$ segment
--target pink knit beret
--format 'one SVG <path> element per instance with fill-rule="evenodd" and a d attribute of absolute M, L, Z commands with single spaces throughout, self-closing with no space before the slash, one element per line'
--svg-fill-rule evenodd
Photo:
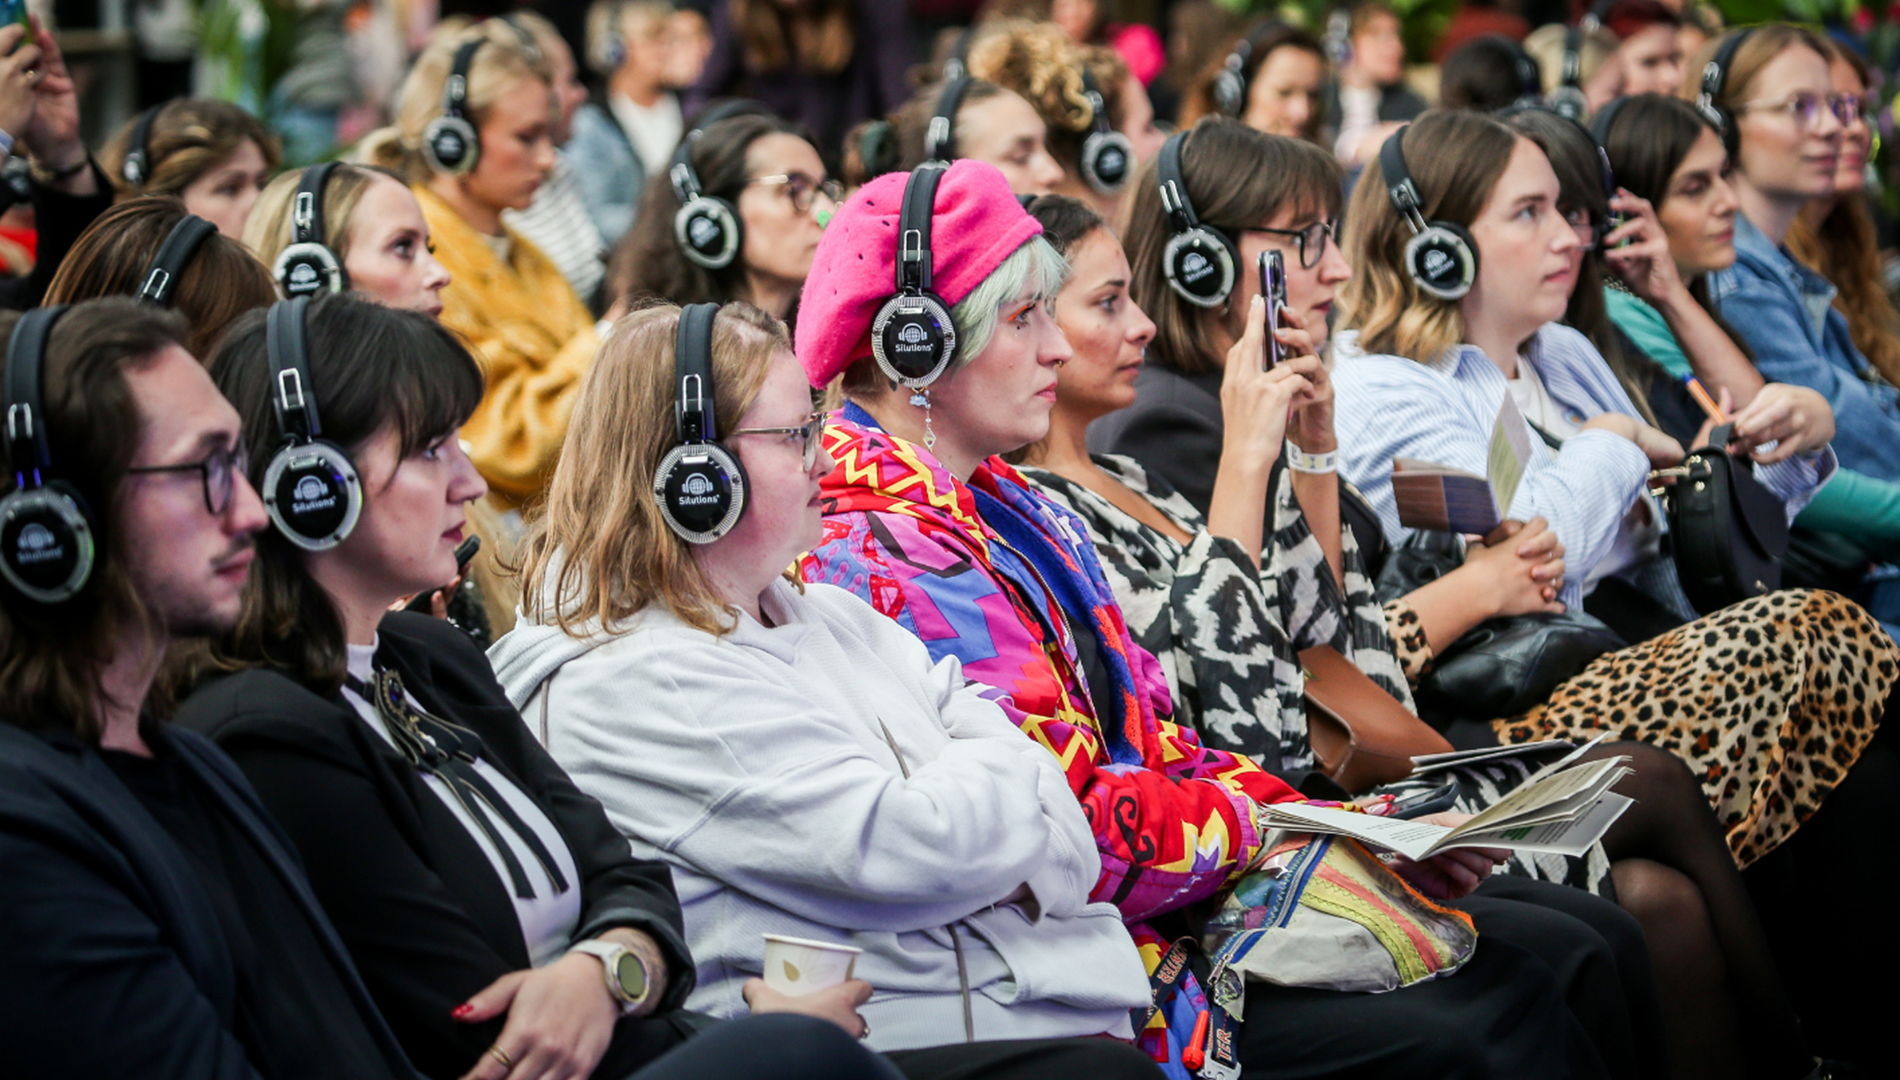
<path fill-rule="evenodd" d="M 894 294 L 900 210 L 908 173 L 898 172 L 874 178 L 847 201 L 826 226 L 800 297 L 794 349 L 813 387 L 825 387 L 856 360 L 872 355 L 870 330 L 879 307 Z M 1025 242 L 1041 233 L 1041 225 L 1023 209 L 996 166 L 962 158 L 951 164 L 936 189 L 932 222 L 932 291 L 952 306 L 961 301 Z"/>

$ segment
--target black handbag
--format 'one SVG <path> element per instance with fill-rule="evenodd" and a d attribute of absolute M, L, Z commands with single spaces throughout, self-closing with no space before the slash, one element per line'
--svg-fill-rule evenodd
<path fill-rule="evenodd" d="M 1488 619 L 1436 654 L 1432 665 L 1414 690 L 1420 716 L 1438 727 L 1457 719 L 1492 719 L 1518 715 L 1547 700 L 1557 687 L 1604 654 L 1625 647 L 1625 642 L 1601 620 L 1573 608 L 1561 613 L 1537 613 Z M 1464 564 L 1464 538 L 1453 534 L 1420 530 L 1390 554 L 1378 576 L 1376 590 L 1381 603 L 1409 593 Z"/>
<path fill-rule="evenodd" d="M 1684 593 L 1698 612 L 1707 613 L 1780 588 L 1783 557 L 1790 543 L 1785 503 L 1756 480 L 1747 462 L 1732 457 L 1727 450 L 1732 424 L 1713 428 L 1709 444 L 1692 451 L 1678 469 L 1669 470 L 1678 480 L 1663 496 L 1672 534 L 1672 554 Z"/>

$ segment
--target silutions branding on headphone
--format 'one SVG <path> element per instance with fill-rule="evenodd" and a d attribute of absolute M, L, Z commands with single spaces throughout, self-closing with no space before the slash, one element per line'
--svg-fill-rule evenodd
<path fill-rule="evenodd" d="M 1185 284 L 1197 284 L 1217 270 L 1214 264 L 1198 251 L 1188 251 L 1182 259 L 1179 277 Z"/>
<path fill-rule="evenodd" d="M 681 493 L 678 501 L 683 505 L 710 505 L 719 501 L 720 497 L 714 482 L 703 473 L 695 472 L 688 475 L 681 485 Z"/>
<path fill-rule="evenodd" d="M 1456 271 L 1456 261 L 1442 249 L 1433 247 L 1423 253 L 1422 266 L 1425 274 L 1435 280 L 1442 280 Z"/>
<path fill-rule="evenodd" d="M 52 530 L 38 522 L 28 522 L 18 533 L 15 539 L 14 558 L 16 563 L 24 566 L 65 558 L 64 545 L 60 544 Z"/>
<path fill-rule="evenodd" d="M 722 246 L 723 230 L 719 224 L 709 216 L 701 214 L 693 217 L 687 227 L 689 242 L 700 251 L 710 253 L 716 251 Z"/>
<path fill-rule="evenodd" d="M 328 462 L 314 455 L 290 462 L 278 477 L 271 494 L 280 514 L 296 524 L 297 530 L 306 536 L 326 536 L 342 527 L 350 506 L 344 492 L 345 481 Z"/>
<path fill-rule="evenodd" d="M 1118 147 L 1111 146 L 1103 150 L 1096 161 L 1096 172 L 1103 182 L 1110 185 L 1119 185 L 1125 177 L 1128 170 L 1128 158 Z"/>
<path fill-rule="evenodd" d="M 82 522 L 74 523 L 62 520 L 52 506 L 43 504 L 15 509 L 0 526 L 0 550 L 5 550 L 8 575 L 27 589 L 52 590 L 69 581 L 82 561 L 88 559 L 89 540 Z"/>
<path fill-rule="evenodd" d="M 322 286 L 322 276 L 312 263 L 299 261 L 289 266 L 284 285 L 285 292 L 292 296 L 316 293 Z"/>

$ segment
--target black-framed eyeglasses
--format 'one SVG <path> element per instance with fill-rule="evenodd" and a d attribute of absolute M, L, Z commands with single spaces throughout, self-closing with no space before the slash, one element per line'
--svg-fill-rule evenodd
<path fill-rule="evenodd" d="M 230 506 L 237 476 L 248 472 L 249 463 L 248 450 L 240 444 L 230 449 L 214 451 L 201 461 L 175 464 L 133 467 L 126 470 L 131 474 L 148 474 L 198 471 L 201 475 L 204 501 L 208 512 L 214 516 L 222 515 Z"/>
<path fill-rule="evenodd" d="M 729 437 L 744 435 L 780 435 L 791 441 L 801 442 L 802 464 L 804 469 L 809 472 L 815 463 L 825 420 L 824 412 L 813 412 L 802 425 L 791 427 L 765 427 L 737 429 L 729 433 Z"/>
<path fill-rule="evenodd" d="M 790 173 L 758 177 L 747 182 L 753 184 L 783 185 L 786 194 L 792 201 L 795 211 L 801 214 L 809 212 L 816 195 L 822 193 L 835 207 L 843 203 L 843 187 L 840 181 L 832 178 L 816 180 L 804 173 Z"/>
<path fill-rule="evenodd" d="M 1301 267 L 1307 269 L 1315 267 L 1324 255 L 1329 238 L 1337 240 L 1337 218 L 1327 221 L 1317 222 L 1302 229 L 1296 230 L 1257 227 L 1247 230 L 1293 238 Z"/>

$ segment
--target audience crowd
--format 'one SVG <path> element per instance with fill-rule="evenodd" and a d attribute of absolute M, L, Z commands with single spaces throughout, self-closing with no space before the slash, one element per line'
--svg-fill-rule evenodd
<path fill-rule="evenodd" d="M 0 153 L 23 159 L 5 214 L 32 251 L 0 285 L 0 703 L 0 1046 L 20 1076 L 460 1080 L 1144 1077 L 1870 1078 L 1900 1067 L 1865 972 L 1900 969 L 1900 945 L 1872 918 L 1900 893 L 1900 844 L 1883 824 L 1900 787 L 1900 753 L 1881 723 L 1900 697 L 1900 310 L 1887 287 L 1894 238 L 1879 196 L 1879 71 L 1850 39 L 1786 22 L 1728 28 L 1697 0 L 1602 0 L 1564 20 L 1469 0 L 1408 67 L 1409 25 L 1385 0 L 1358 0 L 1317 27 L 1181 0 L 1164 37 L 1092 0 L 998 0 L 956 17 L 894 0 L 597 0 L 583 21 L 559 5 L 414 18 L 374 49 L 351 20 L 317 13 L 262 117 L 212 96 L 151 100 L 98 147 L 82 140 L 79 82 L 40 16 L 0 29 Z M 1463 846 L 1425 859 L 1274 827 L 1267 808 L 1300 804 L 1458 826 L 1569 758 L 1621 762 L 1625 810 L 1582 854 Z M 1496 478 L 1502 446 L 1521 471 L 1481 534 L 1438 531 L 1394 474 L 1433 465 Z M 1405 757 L 1457 748 L 1490 756 L 1418 773 Z"/>

